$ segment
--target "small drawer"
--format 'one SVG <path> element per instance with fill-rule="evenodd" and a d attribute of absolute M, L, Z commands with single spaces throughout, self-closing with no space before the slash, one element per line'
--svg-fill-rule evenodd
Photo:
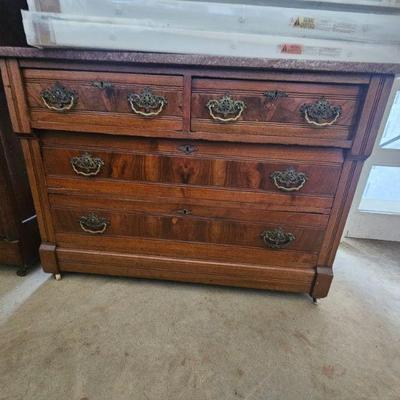
<path fill-rule="evenodd" d="M 215 135 L 223 140 L 247 142 L 267 142 L 275 137 L 295 143 L 317 145 L 336 142 L 341 147 L 351 139 L 353 127 L 358 108 L 358 102 L 361 92 L 360 87 L 355 85 L 323 84 L 264 81 L 255 81 L 212 79 L 193 79 L 191 113 L 191 127 L 198 137 L 216 139 Z"/>
<path fill-rule="evenodd" d="M 91 190 L 90 181 L 93 185 L 92 190 L 118 190 L 113 184 L 123 184 L 126 193 L 132 192 L 136 196 L 176 196 L 222 200 L 232 200 L 249 203 L 257 202 L 268 208 L 317 212 L 330 208 L 335 194 L 342 166 L 343 158 L 342 151 L 337 149 L 316 149 L 273 145 L 269 146 L 248 144 L 239 145 L 198 141 L 128 138 L 113 138 L 100 136 L 96 139 L 87 135 L 74 136 L 62 134 L 56 135 L 42 135 L 42 150 L 47 180 L 50 187 L 64 186 L 78 188 L 80 179 L 84 181 L 85 190 Z"/>
<path fill-rule="evenodd" d="M 109 248 L 111 249 L 125 238 L 127 251 L 133 239 L 156 241 L 160 240 L 165 241 L 163 245 L 178 243 L 209 245 L 211 250 L 225 247 L 225 256 L 220 254 L 220 260 L 231 261 L 230 247 L 239 255 L 242 262 L 262 264 L 270 264 L 270 256 L 274 261 L 274 265 L 281 265 L 277 261 L 281 253 L 297 252 L 308 255 L 306 260 L 311 260 L 319 252 L 323 238 L 327 221 L 327 217 L 296 213 L 268 212 L 254 209 L 245 214 L 241 212 L 239 205 L 232 203 L 223 205 L 190 204 L 178 199 L 126 200 L 122 201 L 115 197 L 69 195 L 51 194 L 50 201 L 56 235 L 61 242 L 70 242 L 83 235 L 86 239 L 81 239 L 82 244 L 91 238 L 109 237 Z M 207 252 L 195 253 L 195 257 L 210 257 Z M 307 264 L 311 267 L 316 265 Z"/>
<path fill-rule="evenodd" d="M 182 100 L 183 80 L 182 76 L 151 75 L 119 73 L 108 73 L 76 71 L 43 70 L 25 69 L 23 72 L 31 121 L 33 128 L 64 130 L 75 130 L 111 133 L 137 134 L 145 130 L 149 132 L 157 132 L 165 130 L 178 131 L 182 130 Z"/>

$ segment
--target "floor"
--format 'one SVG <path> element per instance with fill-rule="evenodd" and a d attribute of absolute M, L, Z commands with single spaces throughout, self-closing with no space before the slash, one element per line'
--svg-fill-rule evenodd
<path fill-rule="evenodd" d="M 400 244 L 354 240 L 348 240 L 340 246 L 335 265 L 335 278 L 329 297 L 315 307 L 307 296 L 207 286 L 68 274 L 59 283 L 37 269 L 24 278 L 16 277 L 14 269 L 0 268 L 0 400 L 127 400 L 216 400 L 235 399 L 258 400 L 371 399 L 385 400 L 400 399 Z"/>

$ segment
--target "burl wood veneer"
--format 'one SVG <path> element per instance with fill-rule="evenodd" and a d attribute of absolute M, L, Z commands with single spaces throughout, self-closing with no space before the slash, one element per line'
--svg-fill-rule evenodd
<path fill-rule="evenodd" d="M 91 52 L 76 52 L 76 62 L 71 51 L 67 53 L 69 62 L 56 52 L 53 60 L 44 60 L 46 52 L 28 50 L 26 58 L 9 51 L 0 63 L 14 129 L 20 135 L 36 207 L 42 240 L 40 251 L 44 270 L 58 276 L 64 271 L 106 274 L 207 283 L 308 293 L 314 298 L 326 297 L 332 280 L 332 265 L 363 162 L 370 155 L 394 76 L 388 73 L 322 71 L 290 70 L 290 64 L 281 69 L 246 66 L 246 60 L 233 67 L 227 59 L 214 60 L 218 67 L 190 64 L 190 59 L 172 55 L 138 56 L 142 62 L 127 61 L 128 54 L 108 53 L 94 52 L 89 63 Z"/>

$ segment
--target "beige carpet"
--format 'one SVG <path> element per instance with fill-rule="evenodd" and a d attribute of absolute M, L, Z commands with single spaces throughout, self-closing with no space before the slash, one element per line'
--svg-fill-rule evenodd
<path fill-rule="evenodd" d="M 342 244 L 335 263 L 335 279 L 329 297 L 315 307 L 307 296 L 218 287 L 82 275 L 65 274 L 62 281 L 56 282 L 38 269 L 24 278 L 17 277 L 11 268 L 0 267 L 0 400 L 204 400 L 246 399 L 253 400 L 373 399 L 378 400 L 400 400 L 400 244 L 351 240 Z"/>

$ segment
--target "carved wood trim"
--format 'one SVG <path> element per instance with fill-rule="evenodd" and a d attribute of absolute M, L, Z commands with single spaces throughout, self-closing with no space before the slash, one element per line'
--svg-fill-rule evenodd
<path fill-rule="evenodd" d="M 39 140 L 37 138 L 31 139 L 22 138 L 21 143 L 27 168 L 28 176 L 36 212 L 42 241 L 55 243 L 55 236 L 53 228 L 52 218 L 50 212 L 50 208 L 46 185 L 44 180 L 45 174 L 43 167 L 39 144 Z"/>
<path fill-rule="evenodd" d="M 2 59 L 0 62 L 1 73 L 8 105 L 13 130 L 18 133 L 31 133 L 31 128 L 29 119 L 28 108 L 26 101 L 26 97 L 22 80 L 21 72 L 19 68 L 18 61 L 14 59 Z"/>
<path fill-rule="evenodd" d="M 60 273 L 56 251 L 56 246 L 53 244 L 43 242 L 40 247 L 39 251 L 41 262 L 43 269 L 46 272 L 55 274 Z"/>
<path fill-rule="evenodd" d="M 326 297 L 329 291 L 333 277 L 333 273 L 332 268 L 326 267 L 316 267 L 316 273 L 314 281 L 310 295 L 314 298 L 322 298 Z"/>
<path fill-rule="evenodd" d="M 372 77 L 365 99 L 351 151 L 352 156 L 363 155 L 367 157 L 371 154 L 374 144 L 383 116 L 393 82 L 393 76 L 378 76 L 380 75 Z"/>

